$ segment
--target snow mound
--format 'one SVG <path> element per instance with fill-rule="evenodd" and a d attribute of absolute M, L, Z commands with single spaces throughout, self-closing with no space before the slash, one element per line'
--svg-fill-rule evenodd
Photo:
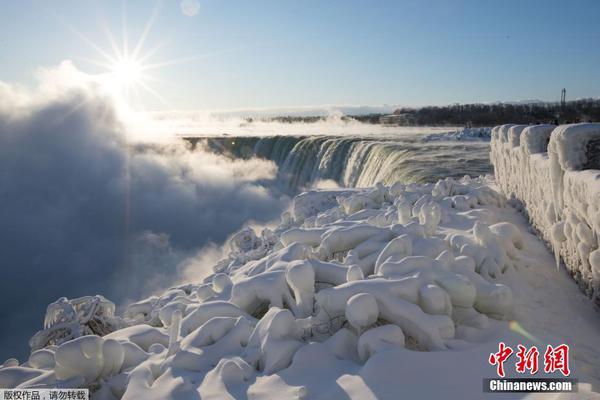
<path fill-rule="evenodd" d="M 121 316 L 115 316 L 113 304 L 100 296 L 69 300 L 62 298 L 49 306 L 44 329 L 32 339 L 32 354 L 25 363 L 7 359 L 0 371 L 1 387 L 89 387 L 96 399 L 179 398 L 200 394 L 208 398 L 242 398 L 262 389 L 269 380 L 301 367 L 306 356 L 331 364 L 334 372 L 355 372 L 377 354 L 395 349 L 423 352 L 471 347 L 496 324 L 512 316 L 513 296 L 511 288 L 494 280 L 506 273 L 524 269 L 533 263 L 524 253 L 521 229 L 493 217 L 504 207 L 504 199 L 485 178 L 459 180 L 446 179 L 433 184 L 377 185 L 373 188 L 346 190 L 315 190 L 299 195 L 276 229 L 263 231 L 259 237 L 251 228 L 240 231 L 227 243 L 231 254 L 215 266 L 215 273 L 202 282 L 186 284 L 128 306 Z M 291 397 L 315 396 L 306 386 L 285 389 Z"/>

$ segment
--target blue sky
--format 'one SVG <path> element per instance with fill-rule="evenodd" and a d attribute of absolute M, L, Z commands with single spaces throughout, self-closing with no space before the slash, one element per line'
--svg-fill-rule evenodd
<path fill-rule="evenodd" d="M 189 61 L 165 66 L 151 72 L 158 81 L 148 83 L 165 101 L 160 101 L 147 94 L 137 100 L 146 109 L 218 109 L 336 104 L 351 105 L 401 104 L 413 105 L 500 101 L 531 99 L 558 100 L 562 86 L 566 87 L 568 98 L 600 96 L 600 1 L 481 0 L 477 1 L 361 1 L 265 0 L 253 1 L 199 0 L 199 12 L 193 16 L 182 15 L 179 0 L 143 1 L 20 0 L 0 2 L 0 81 L 33 84 L 33 73 L 38 67 L 55 65 L 70 58 L 80 70 L 92 73 L 102 72 L 100 68 L 83 60 L 87 58 L 100 59 L 99 54 L 72 30 L 78 31 L 101 48 L 111 50 L 103 25 L 121 41 L 123 18 L 126 23 L 131 48 L 137 40 L 158 3 L 159 11 L 144 46 L 146 50 L 164 44 L 147 62 L 154 63 L 184 59 Z"/>

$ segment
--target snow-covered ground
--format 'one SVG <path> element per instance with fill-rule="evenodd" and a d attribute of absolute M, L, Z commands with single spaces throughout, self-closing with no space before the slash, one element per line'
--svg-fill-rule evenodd
<path fill-rule="evenodd" d="M 600 384 L 600 319 L 592 305 L 564 270 L 556 269 L 552 255 L 538 238 L 530 233 L 525 217 L 507 203 L 490 178 L 446 180 L 433 184 L 383 185 L 362 189 L 313 190 L 297 196 L 277 227 L 258 234 L 247 228 L 229 239 L 229 256 L 214 266 L 215 273 L 201 282 L 193 282 L 131 305 L 120 315 L 115 315 L 113 304 L 100 296 L 72 300 L 62 299 L 49 306 L 44 329 L 29 342 L 34 350 L 28 361 L 7 360 L 0 370 L 0 387 L 89 387 L 97 399 L 153 399 L 382 398 L 483 398 L 482 379 L 496 377 L 496 368 L 487 362 L 490 354 L 498 351 L 499 340 L 513 347 L 569 344 L 572 376 L 580 380 L 578 398 L 595 398 Z M 508 377 L 515 376 L 515 355 L 505 365 Z M 527 394 L 514 394 L 489 397 L 522 398 Z"/>
<path fill-rule="evenodd" d="M 467 128 L 457 129 L 453 131 L 448 132 L 436 133 L 429 134 L 422 140 L 426 142 L 429 141 L 458 141 L 481 140 L 488 141 L 491 137 L 491 132 L 492 128 L 486 127 L 481 127 L 479 128 Z"/>

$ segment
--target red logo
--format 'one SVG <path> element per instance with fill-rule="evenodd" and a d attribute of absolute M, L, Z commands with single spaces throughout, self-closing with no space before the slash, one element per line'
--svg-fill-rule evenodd
<path fill-rule="evenodd" d="M 497 365 L 497 372 L 498 376 L 503 377 L 505 376 L 504 367 L 504 362 L 511 356 L 513 352 L 512 348 L 508 347 L 502 342 L 499 343 L 499 352 L 490 354 L 489 360 L 488 360 L 491 365 Z"/>
<path fill-rule="evenodd" d="M 538 362 L 539 352 L 536 346 L 532 346 L 528 351 L 526 347 L 518 344 L 518 351 L 516 354 L 519 360 L 516 364 L 516 371 L 520 373 L 524 373 L 527 369 L 531 375 L 535 375 L 538 371 Z"/>
<path fill-rule="evenodd" d="M 544 354 L 544 373 L 552 373 L 559 371 L 565 376 L 569 376 L 571 372 L 569 366 L 569 346 L 564 344 L 555 347 L 548 345 Z M 538 371 L 538 360 L 540 354 L 537 347 L 533 346 L 527 350 L 526 346 L 518 345 L 518 351 L 515 353 L 518 359 L 515 365 L 516 371 L 523 374 L 528 370 L 530 375 L 535 375 Z M 500 342 L 498 352 L 490 354 L 488 361 L 492 366 L 496 366 L 498 377 L 505 377 L 505 372 L 504 363 L 511 357 L 514 352 L 511 347 L 506 346 L 504 342 Z"/>
<path fill-rule="evenodd" d="M 544 364 L 545 362 L 544 372 L 549 373 L 555 372 L 557 370 L 561 372 L 565 377 L 570 375 L 568 356 L 569 349 L 568 345 L 563 344 L 554 348 L 549 344 L 544 355 Z"/>

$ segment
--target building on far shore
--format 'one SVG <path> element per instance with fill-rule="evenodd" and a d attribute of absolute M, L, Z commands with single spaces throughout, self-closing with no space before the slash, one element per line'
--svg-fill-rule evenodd
<path fill-rule="evenodd" d="M 393 114 L 385 115 L 381 116 L 379 122 L 383 125 L 399 125 L 403 126 L 410 125 L 414 125 L 415 121 L 414 115 L 407 113 L 401 113 L 397 114 Z"/>

